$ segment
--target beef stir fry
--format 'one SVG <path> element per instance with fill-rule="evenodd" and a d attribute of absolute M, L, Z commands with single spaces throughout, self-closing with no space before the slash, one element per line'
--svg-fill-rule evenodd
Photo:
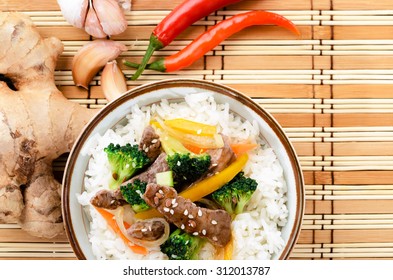
<path fill-rule="evenodd" d="M 169 259 L 197 259 L 199 251 L 208 242 L 218 248 L 224 248 L 231 242 L 231 221 L 234 216 L 243 212 L 257 186 L 256 181 L 243 175 L 242 169 L 247 161 L 247 152 L 257 146 L 248 144 L 244 146 L 253 148 L 239 149 L 239 143 L 236 143 L 236 151 L 231 146 L 233 139 L 217 132 L 216 127 L 183 119 L 155 121 L 145 128 L 139 144 L 122 146 L 111 144 L 105 149 L 112 171 L 112 178 L 108 189 L 99 190 L 89 201 L 96 208 L 113 214 L 123 239 L 127 240 L 134 252 L 148 252 L 149 248 L 159 246 Z M 194 203 L 201 199 L 217 206 L 212 210 Z"/>

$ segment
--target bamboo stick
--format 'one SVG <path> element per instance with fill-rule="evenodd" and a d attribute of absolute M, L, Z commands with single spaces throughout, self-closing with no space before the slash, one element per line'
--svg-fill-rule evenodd
<path fill-rule="evenodd" d="M 355 15 L 391 15 L 393 14 L 393 10 L 385 9 L 381 10 L 377 10 L 371 9 L 372 10 L 366 9 L 368 10 L 334 10 L 328 11 L 326 10 L 321 12 L 322 15 L 342 15 L 346 16 Z M 376 3 L 372 3 L 368 2 L 372 5 Z"/>
<path fill-rule="evenodd" d="M 366 242 L 364 243 L 341 243 L 335 244 L 337 243 L 326 244 L 328 243 L 323 244 L 323 247 L 330 248 L 370 248 L 368 247 L 375 248 L 382 248 L 380 247 L 386 248 L 393 247 L 393 243 L 389 242 L 374 243 Z"/>
<path fill-rule="evenodd" d="M 324 85 L 391 85 L 393 84 L 393 80 L 323 80 L 322 83 Z"/>
<path fill-rule="evenodd" d="M 325 189 L 330 190 L 349 190 L 347 191 L 356 190 L 393 190 L 393 185 L 378 185 L 371 184 L 367 185 L 324 185 Z"/>
<path fill-rule="evenodd" d="M 368 142 L 378 142 L 389 141 L 393 141 L 393 137 L 343 137 L 338 139 L 334 138 L 324 138 L 324 141 L 327 142 Z"/>
<path fill-rule="evenodd" d="M 341 26 L 339 25 L 346 26 L 384 26 L 393 25 L 393 21 L 389 20 L 390 21 L 385 20 L 381 20 L 367 21 L 366 22 L 361 20 L 357 21 L 344 20 L 336 21 L 324 21 L 324 20 L 321 22 L 323 26 Z"/>
<path fill-rule="evenodd" d="M 385 45 L 389 45 L 393 44 L 393 40 L 391 39 L 361 39 L 351 40 L 345 39 L 335 40 L 331 40 L 325 39 L 327 40 L 322 40 L 322 44 L 325 45 L 368 45 L 372 44 Z"/>
<path fill-rule="evenodd" d="M 393 225 L 389 224 L 358 224 L 344 225 L 338 224 L 340 225 L 323 225 L 323 229 L 332 230 L 358 230 L 377 229 L 393 229 Z"/>
<path fill-rule="evenodd" d="M 391 55 L 391 51 L 387 50 L 386 51 L 374 50 L 364 50 L 366 51 L 358 50 L 322 50 L 322 55 L 331 56 L 380 56 Z"/>
<path fill-rule="evenodd" d="M 284 55 L 282 56 L 291 55 L 320 55 L 321 51 L 317 50 L 282 50 L 276 49 L 278 50 L 243 50 L 231 51 L 227 50 L 221 51 L 215 51 L 215 55 L 230 56 L 238 56 L 240 55 L 245 56 L 266 55 Z"/>
<path fill-rule="evenodd" d="M 325 127 L 324 129 L 325 131 L 334 132 L 349 132 L 368 131 L 376 132 L 379 131 L 393 131 L 393 127 L 389 126 L 367 126 L 363 127 L 359 126 L 360 127 Z"/>
<path fill-rule="evenodd" d="M 393 15 L 391 14 L 370 15 L 362 15 L 356 14 L 358 15 L 333 15 L 333 20 L 338 21 L 393 21 Z"/>

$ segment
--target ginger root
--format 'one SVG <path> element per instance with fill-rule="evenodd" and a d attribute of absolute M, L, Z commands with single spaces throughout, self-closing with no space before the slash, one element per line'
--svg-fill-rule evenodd
<path fill-rule="evenodd" d="M 61 210 L 61 184 L 54 179 L 52 172 L 52 161 L 70 150 L 76 138 L 86 123 L 96 114 L 97 110 L 88 109 L 66 99 L 56 86 L 54 82 L 54 72 L 57 59 L 63 50 L 63 44 L 56 38 L 42 38 L 29 17 L 19 13 L 0 13 L 0 37 L 2 41 L 0 45 L 0 177 L 0 222 L 7 223 L 19 223 L 23 229 L 32 235 L 47 238 L 52 238 L 64 231 Z M 4 80 L 12 81 L 15 88 L 11 89 Z"/>

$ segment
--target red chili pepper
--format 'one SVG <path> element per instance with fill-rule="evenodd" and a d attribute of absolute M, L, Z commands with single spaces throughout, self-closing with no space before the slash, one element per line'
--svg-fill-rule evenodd
<path fill-rule="evenodd" d="M 300 36 L 300 32 L 294 24 L 283 16 L 274 13 L 263 11 L 252 11 L 250 12 L 242 13 L 222 21 L 205 32 L 198 37 L 189 45 L 175 54 L 158 60 L 148 65 L 146 68 L 163 72 L 172 72 L 181 69 L 190 65 L 200 58 L 206 53 L 214 48 L 225 39 L 247 27 L 257 25 L 274 24 L 285 28 Z M 135 68 L 140 65 L 130 62 L 124 60 L 124 65 Z"/>
<path fill-rule="evenodd" d="M 150 37 L 150 42 L 147 50 L 135 74 L 130 79 L 135 80 L 141 75 L 154 51 L 161 49 L 170 43 L 183 31 L 189 26 L 195 22 L 217 10 L 225 6 L 242 1 L 240 0 L 186 0 L 179 5 L 161 21 L 157 27 L 155 28 Z"/>

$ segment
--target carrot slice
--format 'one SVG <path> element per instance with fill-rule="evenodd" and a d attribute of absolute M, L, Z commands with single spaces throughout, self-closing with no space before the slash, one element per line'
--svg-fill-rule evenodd
<path fill-rule="evenodd" d="M 138 245 L 132 244 L 127 238 L 121 231 L 116 222 L 114 215 L 105 210 L 101 208 L 95 207 L 95 208 L 106 221 L 111 229 L 125 242 L 130 249 L 134 252 L 138 254 L 146 255 L 148 252 L 146 248 Z M 126 229 L 127 229 L 131 226 L 127 223 L 124 223 Z"/>
<path fill-rule="evenodd" d="M 188 144 L 183 144 L 184 147 L 191 152 L 195 154 L 201 154 L 205 152 L 206 152 L 207 149 L 203 148 L 202 148 Z"/>
<path fill-rule="evenodd" d="M 244 143 L 236 143 L 230 144 L 231 147 L 236 156 L 239 156 L 250 151 L 254 149 L 258 146 L 256 143 L 246 142 L 242 142 Z"/>

